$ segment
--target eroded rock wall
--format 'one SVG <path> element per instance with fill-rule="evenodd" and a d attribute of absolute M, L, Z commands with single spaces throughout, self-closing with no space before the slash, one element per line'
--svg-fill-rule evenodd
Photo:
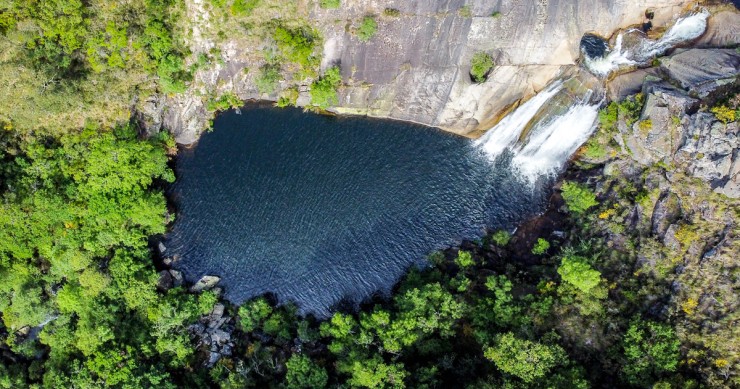
<path fill-rule="evenodd" d="M 340 64 L 345 82 L 336 111 L 412 121 L 439 127 L 452 132 L 474 136 L 488 128 L 505 110 L 537 92 L 561 72 L 575 65 L 579 55 L 579 40 L 584 33 L 591 32 L 607 36 L 619 28 L 644 21 L 646 8 L 655 11 L 654 25 L 667 24 L 692 2 L 684 0 L 501 0 L 493 2 L 480 0 L 417 0 L 411 1 L 343 0 L 340 9 L 321 9 L 316 1 L 300 0 L 291 9 L 320 30 L 324 40 L 322 69 L 335 64 Z M 231 90 L 243 99 L 276 99 L 278 94 L 260 95 L 254 83 L 257 71 L 244 72 L 243 68 L 258 69 L 264 59 L 258 54 L 263 47 L 243 40 L 236 34 L 225 39 L 209 36 L 210 17 L 207 0 L 186 0 L 186 11 L 190 25 L 188 43 L 194 55 L 219 49 L 220 59 L 218 65 L 197 71 L 193 85 L 186 94 L 166 98 L 157 106 L 149 105 L 151 113 L 163 112 L 162 120 L 153 120 L 174 133 L 179 143 L 192 144 L 207 125 L 210 115 L 205 109 L 205 95 Z M 497 65 L 484 84 L 472 84 L 469 75 L 469 60 L 478 50 L 493 54 Z M 353 26 L 366 15 L 375 15 L 378 23 L 377 34 L 368 42 L 361 42 L 353 32 Z M 298 103 L 307 103 L 308 84 L 300 86 L 301 96 Z M 388 16 L 384 12 L 388 7 L 400 11 L 399 16 Z M 283 17 L 277 9 L 272 16 Z"/>

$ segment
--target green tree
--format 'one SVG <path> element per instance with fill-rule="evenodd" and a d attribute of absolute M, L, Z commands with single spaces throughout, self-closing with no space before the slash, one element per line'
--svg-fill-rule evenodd
<path fill-rule="evenodd" d="M 299 354 L 293 354 L 286 363 L 286 375 L 287 387 L 290 389 L 314 389 L 326 387 L 328 380 L 328 375 L 325 369 L 313 362 L 307 356 Z"/>
<path fill-rule="evenodd" d="M 473 258 L 471 253 L 467 251 L 460 250 L 459 252 L 458 250 L 458 255 L 455 260 L 455 263 L 462 268 L 467 268 L 474 265 L 475 264 L 475 260 Z"/>
<path fill-rule="evenodd" d="M 666 324 L 649 321 L 634 319 L 623 339 L 624 354 L 627 361 L 623 368 L 623 372 L 628 382 L 634 385 L 649 385 L 657 381 L 665 373 L 676 371 L 680 356 L 679 351 L 680 343 L 673 328 Z"/>
<path fill-rule="evenodd" d="M 357 30 L 357 35 L 359 40 L 363 42 L 367 42 L 376 34 L 377 30 L 377 23 L 374 17 L 370 16 L 367 16 L 363 18 L 359 28 Z"/>
<path fill-rule="evenodd" d="M 586 211 L 594 206 L 598 205 L 595 194 L 589 189 L 587 187 L 574 182 L 567 181 L 563 183 L 561 189 L 563 198 L 567 206 L 569 211 L 577 215 L 585 213 Z"/>
<path fill-rule="evenodd" d="M 566 357 L 566 352 L 558 345 L 548 345 L 517 338 L 511 331 L 507 333 L 497 336 L 494 345 L 485 349 L 484 355 L 488 360 L 493 361 L 501 371 L 519 378 L 526 383 L 531 383 L 546 376 L 553 368 L 561 364 Z"/>
<path fill-rule="evenodd" d="M 481 83 L 485 81 L 494 64 L 493 58 L 488 54 L 484 52 L 476 52 L 473 56 L 471 60 L 471 68 L 470 73 L 473 80 L 477 83 Z"/>
<path fill-rule="evenodd" d="M 320 108 L 325 109 L 330 106 L 338 103 L 337 89 L 341 84 L 342 80 L 339 67 L 332 67 L 327 69 L 324 76 L 312 83 L 310 92 L 311 98 L 311 104 Z"/>
<path fill-rule="evenodd" d="M 590 293 L 601 281 L 601 273 L 590 266 L 585 258 L 573 255 L 562 257 L 561 263 L 557 271 L 564 281 L 576 287 L 577 289 L 586 294 Z"/>

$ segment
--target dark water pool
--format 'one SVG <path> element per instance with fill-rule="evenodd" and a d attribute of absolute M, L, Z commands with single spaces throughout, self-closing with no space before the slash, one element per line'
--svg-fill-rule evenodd
<path fill-rule="evenodd" d="M 166 239 L 168 254 L 175 253 L 182 257 L 176 265 L 192 281 L 205 274 L 221 276 L 227 298 L 236 303 L 271 291 L 281 300 L 296 302 L 302 312 L 324 317 L 342 299 L 358 302 L 377 292 L 386 293 L 411 264 L 423 265 L 428 252 L 481 236 L 486 228 L 510 227 L 542 208 L 542 196 L 510 172 L 505 161 L 495 165 L 468 140 L 420 125 L 363 118 L 336 118 L 303 113 L 299 110 L 247 105 L 239 115 L 231 111 L 218 116 L 212 133 L 205 134 L 194 148 L 181 150 L 176 163 L 177 181 L 168 192 L 178 208 L 177 219 Z"/>

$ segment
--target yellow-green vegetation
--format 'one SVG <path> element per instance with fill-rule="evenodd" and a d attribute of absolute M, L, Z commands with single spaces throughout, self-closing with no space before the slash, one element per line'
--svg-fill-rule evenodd
<path fill-rule="evenodd" d="M 401 16 L 401 11 L 397 9 L 393 8 L 385 8 L 383 12 L 383 15 L 390 17 L 397 17 Z"/>
<path fill-rule="evenodd" d="M 173 379 L 172 373 L 188 365 L 194 359 L 194 350 L 184 327 L 212 309 L 216 299 L 213 294 L 191 295 L 175 289 L 163 294 L 156 291 L 157 278 L 147 244 L 149 235 L 165 232 L 166 212 L 164 193 L 151 185 L 157 180 L 172 181 L 174 176 L 167 166 L 166 148 L 173 145 L 170 138 L 144 141 L 138 139 L 135 129 L 128 126 L 107 130 L 92 125 L 60 137 L 2 134 L 2 175 L 3 189 L 0 210 L 0 310 L 2 317 L 0 336 L 5 348 L 14 353 L 16 366 L 0 372 L 0 383 L 15 382 L 11 387 L 28 387 L 27 382 L 43 382 L 44 387 L 93 387 L 104 381 L 109 386 L 134 387 L 155 386 Z"/>
<path fill-rule="evenodd" d="M 365 16 L 362 20 L 358 28 L 356 33 L 359 40 L 363 42 L 367 42 L 376 34 L 377 30 L 377 22 L 373 16 Z"/>
<path fill-rule="evenodd" d="M 218 98 L 211 99 L 207 104 L 207 109 L 212 112 L 220 111 L 224 111 L 230 109 L 237 108 L 243 105 L 241 99 L 232 92 L 229 92 L 224 94 Z"/>
<path fill-rule="evenodd" d="M 541 238 L 538 238 L 536 242 L 531 251 L 533 254 L 537 255 L 541 255 L 547 252 L 550 248 L 551 247 L 550 242 L 545 239 Z"/>
<path fill-rule="evenodd" d="M 322 8 L 331 9 L 335 9 L 340 7 L 341 5 L 341 0 L 319 0 L 320 7 Z"/>
<path fill-rule="evenodd" d="M 733 121 L 737 120 L 737 110 L 730 108 L 726 106 L 719 106 L 711 108 L 711 112 L 717 117 L 717 119 L 726 124 Z"/>
<path fill-rule="evenodd" d="M 503 230 L 499 230 L 492 234 L 491 239 L 495 244 L 502 247 L 507 245 L 509 242 L 511 238 L 511 234 L 507 231 Z"/>
<path fill-rule="evenodd" d="M 278 107 L 296 106 L 296 103 L 299 96 L 299 92 L 297 88 L 292 87 L 282 91 L 276 103 Z"/>
<path fill-rule="evenodd" d="M 478 52 L 474 54 L 471 60 L 471 67 L 470 74 L 473 81 L 477 83 L 481 83 L 486 80 L 488 75 L 492 69 L 494 65 L 493 58 L 488 54 L 484 52 Z"/>
<path fill-rule="evenodd" d="M 569 211 L 575 214 L 582 214 L 594 206 L 598 205 L 595 194 L 588 188 L 580 184 L 573 182 L 567 181 L 563 183 L 561 188 L 564 201 L 565 201 Z"/>
<path fill-rule="evenodd" d="M 464 18 L 468 18 L 472 17 L 472 11 L 470 6 L 469 5 L 465 5 L 460 8 L 459 8 L 457 13 L 458 13 L 459 16 Z"/>
<path fill-rule="evenodd" d="M 86 122 L 92 121 L 106 127 L 124 124 L 130 119 L 132 101 L 142 101 L 149 95 L 160 92 L 168 94 L 182 92 L 192 76 L 184 66 L 184 57 L 187 51 L 174 26 L 181 11 L 181 2 L 141 0 L 120 3 L 101 0 L 50 0 L 46 1 L 5 1 L 0 4 L 2 15 L 0 48 L 0 120 L 17 129 L 56 133 L 82 128 Z"/>
<path fill-rule="evenodd" d="M 325 109 L 334 104 L 338 104 L 337 89 L 341 84 L 342 80 L 339 67 L 333 67 L 326 70 L 325 74 L 320 78 L 312 83 L 310 92 L 311 98 L 311 103 L 313 106 Z"/>

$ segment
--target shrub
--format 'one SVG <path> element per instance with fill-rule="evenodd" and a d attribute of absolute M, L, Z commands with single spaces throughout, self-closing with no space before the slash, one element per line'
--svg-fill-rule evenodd
<path fill-rule="evenodd" d="M 563 184 L 561 189 L 563 198 L 570 212 L 577 214 L 582 214 L 590 208 L 598 204 L 595 194 L 591 190 L 584 186 L 573 182 L 566 181 Z"/>
<path fill-rule="evenodd" d="M 558 273 L 564 281 L 572 285 L 584 293 L 588 294 L 592 289 L 598 285 L 601 280 L 601 273 L 590 266 L 585 258 L 573 255 L 569 255 L 562 258 L 561 263 L 557 270 Z"/>
<path fill-rule="evenodd" d="M 320 0 L 320 7 L 326 9 L 334 9 L 339 8 L 341 4 L 341 0 Z"/>
<path fill-rule="evenodd" d="M 328 108 L 330 105 L 338 103 L 337 90 L 342 81 L 339 67 L 332 67 L 326 71 L 323 77 L 313 82 L 310 90 L 311 100 L 311 104 L 317 107 L 324 109 Z"/>
<path fill-rule="evenodd" d="M 217 99 L 211 99 L 207 104 L 207 109 L 212 112 L 219 111 L 224 111 L 230 108 L 237 108 L 241 106 L 242 102 L 237 95 L 232 92 L 227 92 Z"/>
<path fill-rule="evenodd" d="M 511 234 L 508 232 L 504 230 L 499 230 L 494 233 L 491 237 L 491 238 L 495 244 L 501 247 L 502 247 L 506 246 L 509 242 L 511 238 Z"/>
<path fill-rule="evenodd" d="M 652 123 L 651 119 L 645 119 L 647 120 L 642 120 L 637 123 L 638 128 L 640 132 L 643 136 L 647 136 L 650 131 L 651 131 L 653 126 Z"/>
<path fill-rule="evenodd" d="M 605 157 L 607 152 L 606 147 L 599 142 L 599 141 L 594 138 L 590 139 L 584 147 L 584 151 L 583 155 L 588 158 L 594 160 L 598 160 Z"/>
<path fill-rule="evenodd" d="M 680 356 L 679 351 L 680 343 L 674 330 L 669 325 L 650 321 L 642 321 L 637 319 L 632 321 L 623 341 L 624 352 L 627 362 L 623 369 L 623 373 L 628 382 L 634 385 L 643 386 L 654 381 L 663 373 L 676 371 Z"/>
<path fill-rule="evenodd" d="M 281 92 L 281 95 L 276 103 L 277 107 L 283 108 L 289 106 L 295 106 L 299 96 L 299 92 L 297 88 L 291 87 Z"/>
<path fill-rule="evenodd" d="M 277 88 L 278 83 L 282 78 L 278 67 L 273 65 L 268 65 L 263 66 L 260 70 L 259 75 L 255 78 L 255 83 L 260 93 L 273 94 Z"/>
<path fill-rule="evenodd" d="M 472 11 L 470 6 L 469 5 L 465 5 L 458 10 L 458 15 L 465 18 L 469 18 L 472 17 Z"/>
<path fill-rule="evenodd" d="M 536 255 L 541 255 L 545 253 L 551 246 L 549 242 L 545 239 L 541 238 L 538 238 L 538 239 L 534 246 L 532 250 L 532 253 Z"/>
<path fill-rule="evenodd" d="M 493 11 L 495 12 L 492 12 L 491 17 L 495 18 L 501 16 L 501 12 L 497 11 Z"/>
<path fill-rule="evenodd" d="M 234 0 L 231 7 L 231 13 L 234 15 L 242 16 L 246 15 L 250 15 L 255 8 L 260 4 L 260 0 Z"/>
<path fill-rule="evenodd" d="M 716 117 L 720 121 L 726 124 L 734 121 L 737 119 L 736 115 L 736 111 L 732 109 L 725 106 L 712 107 L 711 111 Z"/>
<path fill-rule="evenodd" d="M 303 67 L 308 68 L 314 67 L 318 61 L 313 54 L 319 36 L 316 32 L 307 28 L 288 29 L 283 27 L 277 27 L 273 36 L 277 44 L 280 54 L 288 60 L 299 64 Z"/>
<path fill-rule="evenodd" d="M 470 74 L 473 81 L 477 83 L 481 83 L 485 81 L 489 73 L 494 65 L 493 58 L 488 54 L 484 52 L 476 52 L 471 60 L 471 67 Z"/>
<path fill-rule="evenodd" d="M 475 262 L 470 252 L 466 251 L 460 250 L 456 259 L 455 258 L 455 263 L 462 268 L 466 268 L 471 266 L 475 264 Z"/>
<path fill-rule="evenodd" d="M 565 351 L 559 345 L 547 345 L 518 338 L 511 332 L 496 336 L 496 344 L 484 350 L 484 357 L 494 362 L 501 371 L 517 377 L 526 383 L 531 383 L 545 376 L 555 367 L 563 362 L 567 356 Z"/>
<path fill-rule="evenodd" d="M 385 8 L 383 13 L 384 13 L 385 16 L 394 17 L 399 17 L 401 14 L 400 10 L 393 8 Z"/>
<path fill-rule="evenodd" d="M 375 17 L 370 16 L 366 16 L 362 21 L 360 26 L 357 31 L 357 35 L 359 40 L 363 42 L 367 42 L 376 34 L 377 28 L 377 23 L 374 18 Z"/>

